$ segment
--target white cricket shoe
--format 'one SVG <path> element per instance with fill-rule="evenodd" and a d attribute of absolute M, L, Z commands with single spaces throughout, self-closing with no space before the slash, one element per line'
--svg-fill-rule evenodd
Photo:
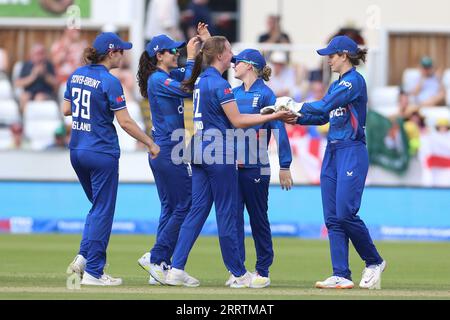
<path fill-rule="evenodd" d="M 164 285 L 166 284 L 166 279 L 168 270 L 167 265 L 165 262 L 163 262 L 159 265 L 158 265 L 154 263 L 150 263 L 150 267 L 149 272 L 152 277 L 158 282 Z"/>
<path fill-rule="evenodd" d="M 245 274 L 239 277 L 235 277 L 230 285 L 230 288 L 250 288 L 254 275 L 251 273 L 247 271 Z"/>
<path fill-rule="evenodd" d="M 105 274 L 104 274 L 98 279 L 86 272 L 85 272 L 82 279 L 81 284 L 81 285 L 102 286 L 118 286 L 122 284 L 122 279 L 120 278 L 114 278 L 109 275 Z"/>
<path fill-rule="evenodd" d="M 150 260 L 151 254 L 148 252 L 138 259 L 138 265 L 147 272 L 150 273 L 150 270 L 151 265 Z M 161 283 L 159 282 L 150 274 L 148 284 L 151 285 L 160 285 Z"/>
<path fill-rule="evenodd" d="M 271 282 L 269 277 L 264 277 L 258 274 L 258 272 L 255 272 L 253 275 L 250 286 L 250 288 L 264 288 L 269 286 Z"/>
<path fill-rule="evenodd" d="M 230 286 L 232 282 L 237 278 L 230 272 L 230 275 L 227 281 L 225 282 L 225 286 Z"/>
<path fill-rule="evenodd" d="M 142 257 L 138 259 L 138 265 L 144 269 L 145 271 L 149 272 L 150 268 L 150 256 L 151 256 L 149 252 L 146 252 Z"/>
<path fill-rule="evenodd" d="M 359 283 L 360 288 L 367 289 L 381 289 L 381 275 L 384 270 L 385 270 L 386 266 L 386 261 L 382 260 L 384 261 L 381 264 L 377 265 L 371 265 L 367 267 L 363 270 L 362 278 L 360 284 Z"/>
<path fill-rule="evenodd" d="M 350 280 L 345 278 L 336 276 L 332 276 L 323 281 L 320 281 L 316 282 L 315 286 L 316 288 L 325 289 L 351 289 L 354 287 L 354 283 Z"/>
<path fill-rule="evenodd" d="M 159 282 L 154 279 L 156 278 L 153 278 L 150 274 L 148 282 L 149 285 L 161 285 L 161 283 L 159 283 Z"/>
<path fill-rule="evenodd" d="M 166 277 L 165 282 L 167 285 L 176 286 L 197 287 L 200 285 L 200 281 L 191 276 L 186 272 L 183 270 L 178 269 L 174 268 L 172 268 L 168 270 Z"/>
<path fill-rule="evenodd" d="M 70 264 L 67 269 L 66 272 L 67 274 L 71 274 L 75 273 L 79 275 L 79 276 L 83 276 L 84 270 L 85 272 L 86 262 L 87 260 L 81 255 L 78 254 Z"/>

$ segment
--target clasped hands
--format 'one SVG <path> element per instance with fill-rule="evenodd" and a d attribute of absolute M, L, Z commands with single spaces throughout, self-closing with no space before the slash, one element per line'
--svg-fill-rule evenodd
<path fill-rule="evenodd" d="M 288 111 L 288 117 L 280 119 L 289 124 L 296 124 L 298 118 L 302 116 L 300 112 L 303 105 L 303 103 L 296 103 L 291 97 L 283 96 L 285 97 L 280 97 L 276 99 L 275 105 L 271 106 L 267 106 L 261 109 L 260 112 L 262 114 L 270 114 L 279 112 L 284 111 Z"/>

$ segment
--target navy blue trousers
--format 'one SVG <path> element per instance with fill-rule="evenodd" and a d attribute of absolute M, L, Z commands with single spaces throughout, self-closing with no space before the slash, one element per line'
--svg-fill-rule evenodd
<path fill-rule="evenodd" d="M 106 253 L 111 233 L 116 201 L 118 185 L 118 169 L 119 159 L 113 156 L 108 154 L 82 150 L 71 150 L 70 155 L 72 165 L 77 175 L 85 193 L 92 206 L 86 218 L 85 225 L 80 246 L 79 254 L 86 258 L 87 262 L 85 271 L 95 277 L 100 278 L 103 274 L 103 270 L 106 263 Z"/>
<path fill-rule="evenodd" d="M 245 261 L 245 241 L 244 218 L 244 206 L 246 207 L 248 214 L 256 251 L 256 264 L 255 269 L 262 277 L 269 277 L 269 268 L 272 264 L 274 255 L 270 225 L 268 217 L 268 199 L 270 179 L 270 175 L 261 175 L 261 168 L 239 168 L 239 184 L 238 205 L 237 226 L 240 252 L 242 261 Z"/>
<path fill-rule="evenodd" d="M 246 270 L 239 252 L 236 224 L 238 189 L 238 175 L 236 165 L 220 164 L 207 165 L 207 164 L 198 165 L 192 164 L 192 207 L 181 227 L 178 241 L 174 253 L 172 267 L 184 270 L 189 254 L 210 212 L 213 202 L 215 206 L 219 240 L 223 260 L 226 267 L 232 274 L 239 277 L 245 274 Z"/>
<path fill-rule="evenodd" d="M 192 177 L 190 165 L 184 163 L 177 165 L 172 162 L 171 157 L 172 148 L 167 146 L 161 146 L 160 153 L 156 159 L 149 158 L 149 163 L 154 176 L 161 205 L 161 211 L 157 233 L 156 242 L 154 246 L 151 250 L 151 262 L 159 264 L 163 261 L 171 265 L 171 259 L 178 237 L 181 226 L 191 206 L 192 196 Z"/>
<path fill-rule="evenodd" d="M 352 142 L 329 143 L 326 150 L 322 166 L 321 177 L 321 191 L 325 222 L 328 232 L 333 270 L 333 275 L 351 279 L 351 272 L 349 266 L 349 239 L 353 244 L 356 250 L 366 265 L 379 264 L 383 261 L 374 245 L 368 230 L 358 214 L 369 165 L 367 148 L 363 142 Z"/>

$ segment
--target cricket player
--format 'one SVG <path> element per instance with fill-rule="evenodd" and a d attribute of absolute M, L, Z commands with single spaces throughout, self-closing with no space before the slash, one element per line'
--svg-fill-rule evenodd
<path fill-rule="evenodd" d="M 364 78 L 354 69 L 361 61 L 365 62 L 367 50 L 358 48 L 357 44 L 350 38 L 346 36 L 335 36 L 326 48 L 317 51 L 319 55 L 328 56 L 328 63 L 332 71 L 339 74 L 339 79 L 332 83 L 325 97 L 319 101 L 301 104 L 296 109 L 303 115 L 297 119 L 297 124 L 321 124 L 330 123 L 327 146 L 322 166 L 321 177 L 321 184 L 322 200 L 325 222 L 328 232 L 333 270 L 333 275 L 325 280 L 316 282 L 316 288 L 331 288 L 350 289 L 354 287 L 349 266 L 349 239 L 353 243 L 354 247 L 366 265 L 359 285 L 361 288 L 376 289 L 381 289 L 381 274 L 386 267 L 386 263 L 379 254 L 364 223 L 358 215 L 369 164 L 366 145 L 365 128 L 367 105 L 367 90 Z"/>
<path fill-rule="evenodd" d="M 123 129 L 133 137 L 146 145 L 152 158 L 157 157 L 160 148 L 138 126 L 128 113 L 124 94 L 120 81 L 108 71 L 119 66 L 123 57 L 123 52 L 132 48 L 132 44 L 124 41 L 113 33 L 102 33 L 96 37 L 92 47 L 85 50 L 84 55 L 86 65 L 79 68 L 69 77 L 64 97 L 63 111 L 65 116 L 72 115 L 72 126 L 70 146 L 70 154 L 71 162 L 86 195 L 92 206 L 87 216 L 80 246 L 79 253 L 69 266 L 67 272 L 82 275 L 81 285 L 106 286 L 116 286 L 122 284 L 122 279 L 113 277 L 104 273 L 104 268 L 106 261 L 106 252 L 112 228 L 118 185 L 118 168 L 120 152 L 117 135 L 113 122 L 115 116 Z"/>
<path fill-rule="evenodd" d="M 236 128 L 248 127 L 279 119 L 295 121 L 295 117 L 287 111 L 268 115 L 259 115 L 240 114 L 230 84 L 221 76 L 229 67 L 233 56 L 230 43 L 225 37 L 215 36 L 205 41 L 196 60 L 191 78 L 185 84 L 187 88 L 193 89 L 194 101 L 194 126 L 197 130 L 193 140 L 200 139 L 199 151 L 194 141 L 194 152 L 192 168 L 192 207 L 181 227 L 179 238 L 175 247 L 171 269 L 167 272 L 166 285 L 182 285 L 194 288 L 200 284 L 198 280 L 188 274 L 184 270 L 189 253 L 203 226 L 208 216 L 213 203 L 215 203 L 219 240 L 223 259 L 226 267 L 236 278 L 229 286 L 235 288 L 250 287 L 253 277 L 251 273 L 247 271 L 239 253 L 236 224 L 238 189 L 238 174 L 235 160 L 235 152 L 234 145 L 229 146 L 225 138 L 227 131 Z M 222 146 L 214 149 L 214 161 L 209 162 L 207 151 L 212 143 Z M 206 63 L 206 68 L 200 75 L 202 63 Z"/>
<path fill-rule="evenodd" d="M 156 159 L 149 158 L 149 164 L 154 176 L 161 205 L 161 211 L 157 234 L 156 242 L 153 248 L 138 260 L 138 264 L 150 274 L 149 284 L 165 283 L 165 279 L 178 236 L 180 227 L 191 206 L 191 194 L 192 182 L 189 163 L 175 164 L 171 157 L 173 148 L 180 141 L 173 141 L 172 134 L 177 130 L 184 130 L 184 98 L 191 96 L 191 92 L 182 89 L 181 81 L 190 78 L 201 37 L 193 37 L 187 45 L 187 62 L 185 68 L 178 68 L 179 50 L 187 44 L 183 42 L 177 42 L 165 35 L 159 35 L 152 38 L 141 56 L 138 73 L 139 85 L 142 96 L 148 98 L 152 117 L 153 129 L 153 136 L 161 151 Z M 184 157 L 180 153 L 179 157 Z"/>
<path fill-rule="evenodd" d="M 272 239 L 268 214 L 268 201 L 270 178 L 270 164 L 268 160 L 267 147 L 271 137 L 271 130 L 277 130 L 276 140 L 278 144 L 280 172 L 279 171 L 280 183 L 283 189 L 289 190 L 292 185 L 292 179 L 290 171 L 290 165 L 292 161 L 292 156 L 288 138 L 284 123 L 280 121 L 273 121 L 249 128 L 246 132 L 253 130 L 255 135 L 259 138 L 265 138 L 266 147 L 262 149 L 257 140 L 253 141 L 254 145 L 249 145 L 249 141 L 245 138 L 244 145 L 237 145 L 239 188 L 237 226 L 240 252 L 242 260 L 245 262 L 244 205 L 247 209 L 257 256 L 256 267 L 252 287 L 264 288 L 270 285 L 269 268 L 273 261 L 273 252 Z M 263 82 L 269 80 L 271 73 L 271 68 L 266 65 L 265 59 L 258 50 L 246 49 L 233 58 L 235 77 L 243 81 L 242 85 L 233 89 L 236 100 L 240 113 L 251 114 L 259 114 L 263 107 L 275 105 L 276 97 L 273 91 Z M 230 278 L 225 284 L 229 285 L 233 280 L 234 276 L 230 274 Z M 239 158 L 242 153 L 243 159 Z"/>

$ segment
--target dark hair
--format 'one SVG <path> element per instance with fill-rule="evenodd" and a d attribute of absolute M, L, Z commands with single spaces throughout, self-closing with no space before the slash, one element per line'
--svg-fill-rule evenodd
<path fill-rule="evenodd" d="M 213 36 L 205 41 L 202 48 L 199 53 L 196 57 L 191 77 L 189 79 L 182 82 L 184 89 L 188 91 L 192 91 L 195 83 L 197 79 L 201 72 L 203 64 L 210 65 L 214 60 L 217 55 L 223 52 L 225 48 L 225 44 L 228 40 L 222 36 Z"/>
<path fill-rule="evenodd" d="M 96 49 L 92 47 L 89 47 L 85 49 L 83 53 L 83 60 L 84 64 L 97 64 L 103 61 L 107 58 L 108 54 L 109 53 L 101 55 L 97 53 Z"/>
<path fill-rule="evenodd" d="M 358 48 L 356 53 L 357 54 L 353 55 L 346 53 L 338 53 L 339 56 L 341 56 L 344 54 L 346 54 L 349 59 L 350 63 L 354 66 L 359 66 L 361 61 L 365 63 L 366 61 L 366 57 L 368 50 L 367 48 L 361 49 L 362 48 Z"/>
<path fill-rule="evenodd" d="M 272 70 L 267 64 L 263 69 L 257 70 L 258 77 L 261 78 L 265 81 L 269 81 L 272 73 Z"/>
<path fill-rule="evenodd" d="M 148 85 L 148 79 L 157 69 L 157 61 L 156 56 L 151 58 L 147 52 L 148 51 L 144 51 L 141 56 L 139 62 L 138 70 L 137 74 L 137 78 L 140 91 L 142 97 L 148 98 L 148 91 L 147 93 Z"/>

